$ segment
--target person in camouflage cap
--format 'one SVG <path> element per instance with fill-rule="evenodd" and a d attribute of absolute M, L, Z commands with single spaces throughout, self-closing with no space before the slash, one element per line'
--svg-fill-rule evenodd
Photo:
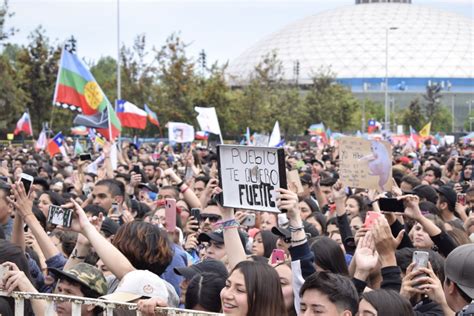
<path fill-rule="evenodd" d="M 52 268 L 50 271 L 59 280 L 56 289 L 55 293 L 58 294 L 92 298 L 97 298 L 107 293 L 107 282 L 101 271 L 95 267 L 86 263 L 80 263 L 66 271 Z M 71 303 L 67 302 L 58 302 L 56 305 L 56 311 L 58 316 L 71 315 Z M 91 316 L 97 314 L 97 309 L 92 305 L 82 305 L 81 315 Z"/>

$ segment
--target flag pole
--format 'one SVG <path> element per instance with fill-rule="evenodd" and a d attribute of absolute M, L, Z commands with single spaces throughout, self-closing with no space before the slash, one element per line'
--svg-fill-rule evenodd
<path fill-rule="evenodd" d="M 53 107 L 50 120 L 49 125 L 50 130 L 52 130 L 52 127 L 54 112 L 56 105 L 55 106 L 55 101 L 57 97 L 58 89 L 60 78 L 60 76 L 61 68 L 64 56 L 65 45 L 63 43 L 59 64 L 58 71 L 54 93 L 52 103 Z"/>
<path fill-rule="evenodd" d="M 112 132 L 111 121 L 110 114 L 111 108 L 108 107 L 112 107 L 111 106 L 109 101 L 107 104 L 107 108 L 108 124 L 109 140 L 109 142 L 112 142 Z M 117 101 L 116 102 L 117 104 Z"/>
<path fill-rule="evenodd" d="M 120 55 L 120 5 L 119 0 L 117 0 L 117 99 L 120 100 L 121 98 L 121 74 Z"/>

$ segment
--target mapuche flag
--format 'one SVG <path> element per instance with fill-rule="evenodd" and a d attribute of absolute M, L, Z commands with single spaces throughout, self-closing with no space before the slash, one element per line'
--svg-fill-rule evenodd
<path fill-rule="evenodd" d="M 121 125 L 109 101 L 91 73 L 84 64 L 75 54 L 63 49 L 53 101 L 53 104 L 65 104 L 77 107 L 83 113 L 75 117 L 74 124 L 101 129 L 104 137 L 113 139 L 121 133 Z"/>

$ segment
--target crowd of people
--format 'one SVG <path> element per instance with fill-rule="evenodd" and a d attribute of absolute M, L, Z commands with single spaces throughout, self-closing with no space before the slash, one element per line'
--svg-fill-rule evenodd
<path fill-rule="evenodd" d="M 68 147 L 69 154 L 51 156 L 28 147 L 3 147 L 0 153 L 0 290 L 8 292 L 52 293 L 118 302 L 136 303 L 143 315 L 154 315 L 157 307 L 172 307 L 242 316 L 309 315 L 395 315 L 472 315 L 474 295 L 474 158 L 474 144 L 459 143 L 438 148 L 428 142 L 420 151 L 393 146 L 392 190 L 388 192 L 345 187 L 339 173 L 338 148 L 300 142 L 284 147 L 287 171 L 297 170 L 300 179 L 274 191 L 281 214 L 229 208 L 220 205 L 219 168 L 215 151 L 201 145 L 178 148 L 160 143 L 137 146 L 124 141 L 119 148 L 117 168 L 111 161 L 112 147 L 107 143 L 97 152 L 91 150 L 91 159 L 73 155 L 73 146 Z M 51 310 L 44 299 L 26 300 L 25 315 L 72 315 L 71 302 L 57 301 Z M 403 202 L 403 211 L 381 210 L 378 200 L 387 197 Z M 0 315 L 14 315 L 15 305 L 12 297 L 0 295 Z M 98 315 L 104 312 L 99 306 L 82 305 L 81 315 Z M 60 206 L 63 225 L 52 224 L 51 206 Z M 168 201 L 176 201 L 175 218 L 168 205 Z M 34 178 L 31 186 L 22 179 L 25 174 Z M 134 311 L 115 309 L 114 314 L 125 315 Z M 71 212 L 70 225 L 66 224 L 67 210 Z"/>

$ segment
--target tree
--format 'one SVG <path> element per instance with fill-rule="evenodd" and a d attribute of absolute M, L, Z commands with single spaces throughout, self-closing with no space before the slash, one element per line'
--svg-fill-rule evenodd
<path fill-rule="evenodd" d="M 160 110 L 161 116 L 165 121 L 174 121 L 191 122 L 195 116 L 193 100 L 192 96 L 197 86 L 194 71 L 194 64 L 186 55 L 185 50 L 187 46 L 179 36 L 174 34 L 167 39 L 166 44 L 162 46 L 160 50 L 156 51 L 156 60 L 158 64 L 158 78 L 159 86 L 156 87 L 157 97 L 157 104 L 160 104 Z"/>
<path fill-rule="evenodd" d="M 427 121 L 433 121 L 433 120 L 441 105 L 441 101 L 442 97 L 440 91 L 441 93 L 441 85 L 436 83 L 426 86 L 426 92 L 423 96 L 424 100 L 423 107 L 425 115 Z"/>
<path fill-rule="evenodd" d="M 0 5 L 0 44 L 5 40 L 11 36 L 17 31 L 13 28 L 5 29 L 5 23 L 7 18 L 11 17 L 15 14 L 13 13 L 8 12 L 8 2 L 7 0 L 3 0 L 1 4 Z"/>
<path fill-rule="evenodd" d="M 330 70 L 321 70 L 313 79 L 313 83 L 305 100 L 308 113 L 306 124 L 307 127 L 312 123 L 324 122 L 326 127 L 330 127 L 334 131 L 353 131 L 359 128 L 359 122 L 354 114 L 360 107 L 358 100 L 355 98 L 347 88 L 335 82 L 335 77 Z"/>
<path fill-rule="evenodd" d="M 411 126 L 416 130 L 418 131 L 420 129 L 425 125 L 426 121 L 423 115 L 421 106 L 419 98 L 416 98 L 410 102 L 409 107 L 402 112 L 401 119 L 403 125 L 407 126 Z"/>
<path fill-rule="evenodd" d="M 29 35 L 30 42 L 27 47 L 23 47 L 18 54 L 18 70 L 20 75 L 19 82 L 20 87 L 26 92 L 28 99 L 24 104 L 24 109 L 28 108 L 30 112 L 32 121 L 33 128 L 37 133 L 41 128 L 42 122 L 48 121 L 52 118 L 51 124 L 55 130 L 68 129 L 72 123 L 73 113 L 69 111 L 62 111 L 52 107 L 52 100 L 57 77 L 61 49 L 59 45 L 51 46 L 43 28 L 40 26 Z"/>

